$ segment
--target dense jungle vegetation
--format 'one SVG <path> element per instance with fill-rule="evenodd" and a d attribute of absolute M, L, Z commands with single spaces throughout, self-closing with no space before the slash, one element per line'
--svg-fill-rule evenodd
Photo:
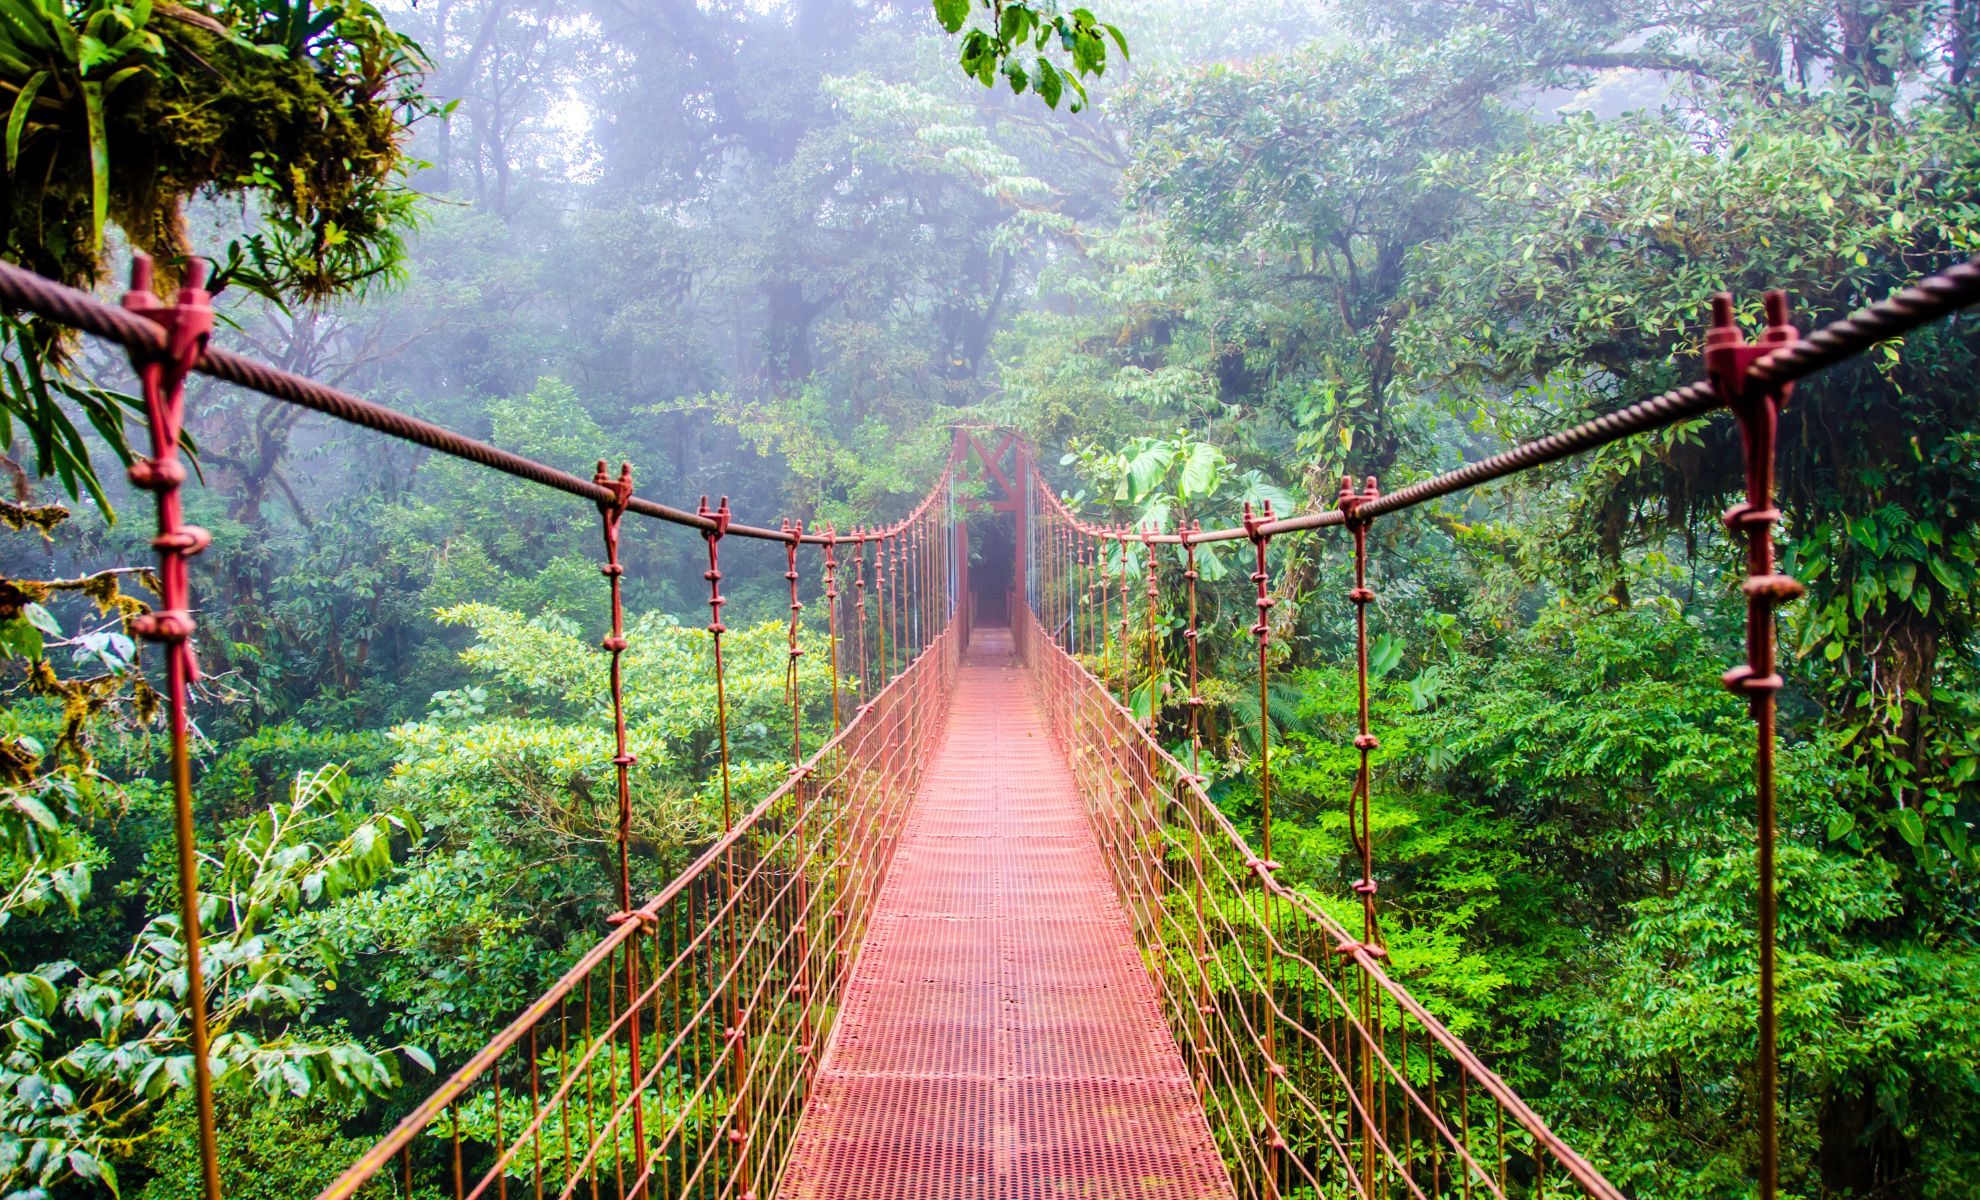
<path fill-rule="evenodd" d="M 129 249 L 215 262 L 227 345 L 573 471 L 627 458 L 645 496 L 727 493 L 751 520 L 893 518 L 935 478 L 957 420 L 1022 428 L 1083 511 L 1106 520 L 1230 524 L 1244 499 L 1330 507 L 1343 470 L 1400 484 L 1698 376 L 1704 298 L 1730 288 L 1751 326 L 1763 287 L 1786 287 L 1806 328 L 1980 250 L 1980 9 L 1970 0 L 1228 0 L 1107 0 L 1097 15 L 1035 3 L 1016 27 L 963 0 L 185 0 L 0 0 L 1 257 L 111 296 Z M 309 1196 L 598 936 L 613 905 L 609 722 L 596 639 L 608 624 L 594 511 L 205 381 L 192 389 L 190 517 L 215 537 L 194 568 L 202 663 L 196 774 L 229 1196 Z M 1717 675 L 1741 654 L 1740 554 L 1717 521 L 1740 483 L 1733 424 L 1703 419 L 1375 527 L 1376 859 L 1397 973 L 1621 1188 L 1643 1198 L 1750 1195 L 1754 1150 L 1751 729 Z M 1801 386 L 1784 420 L 1785 566 L 1810 592 L 1784 611 L 1782 1018 L 1785 1187 L 1791 1196 L 1955 1200 L 1980 1193 L 1980 419 L 1980 337 L 1960 318 Z M 123 364 L 29 317 L 2 317 L 0 675 L 0 1197 L 192 1197 L 196 1184 L 156 653 L 140 653 L 124 623 L 149 600 L 150 514 L 120 469 L 138 435 Z M 1352 912 L 1344 803 L 1353 771 L 1352 612 L 1340 539 L 1275 541 L 1274 686 L 1263 712 L 1251 690 L 1250 583 L 1232 561 L 1206 565 L 1204 662 L 1215 795 L 1241 825 L 1257 819 L 1250 766 L 1264 728 L 1278 746 L 1275 842 L 1289 879 Z M 698 542 L 628 527 L 637 890 L 656 889 L 717 830 Z M 782 770 L 782 553 L 736 544 L 729 567 L 739 787 L 759 789 Z M 1175 678 L 1161 707 L 1165 737 L 1183 737 Z"/>

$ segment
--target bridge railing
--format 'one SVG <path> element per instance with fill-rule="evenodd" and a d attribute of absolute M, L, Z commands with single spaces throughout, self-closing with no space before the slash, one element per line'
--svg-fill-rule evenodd
<path fill-rule="evenodd" d="M 898 836 L 902 817 L 943 720 L 957 662 L 955 628 L 941 633 L 834 737 L 655 897 L 639 907 L 322 1194 L 323 1200 L 379 1193 L 412 1196 L 434 1185 L 450 1196 L 769 1196 L 774 1189 Z"/>
<path fill-rule="evenodd" d="M 162 647 L 187 978 L 184 1005 L 198 1127 L 202 1196 L 221 1200 L 214 1094 L 222 1078 L 209 1051 L 209 982 L 202 973 L 199 865 L 192 807 L 190 685 L 198 679 L 190 563 L 212 540 L 182 518 L 186 380 L 202 374 L 564 494 L 600 513 L 611 620 L 598 668 L 609 677 L 612 724 L 600 727 L 596 767 L 617 783 L 617 900 L 599 942 L 322 1194 L 326 1197 L 419 1196 L 767 1196 L 775 1183 L 927 751 L 942 725 L 960 648 L 952 534 L 953 460 L 906 518 L 849 532 L 749 526 L 733 519 L 727 499 L 682 510 L 635 495 L 630 464 L 584 478 L 208 344 L 215 318 L 198 259 L 168 303 L 153 293 L 150 261 L 140 255 L 121 308 L 0 262 L 0 302 L 126 347 L 142 390 L 152 453 L 131 466 L 132 484 L 157 494 L 160 609 L 131 619 L 132 632 Z M 707 767 L 720 788 L 722 835 L 658 895 L 635 907 L 631 878 L 633 788 L 621 658 L 629 646 L 622 605 L 621 525 L 627 514 L 690 530 L 706 544 L 710 657 L 717 737 Z M 720 548 L 726 537 L 772 542 L 784 547 L 789 605 L 786 686 L 791 768 L 779 786 L 754 804 L 732 790 Z M 801 585 L 823 592 L 830 697 L 801 695 Z M 806 758 L 804 729 L 829 706 L 833 737 Z"/>
<path fill-rule="evenodd" d="M 1375 732 L 1370 728 L 1368 531 L 1378 519 L 1495 480 L 1727 408 L 1739 424 L 1745 495 L 1724 517 L 1746 557 L 1746 655 L 1722 680 L 1747 702 L 1755 730 L 1756 959 L 1755 1171 L 1762 1200 L 1778 1194 L 1775 814 L 1776 608 L 1803 590 L 1775 567 L 1775 459 L 1780 413 L 1796 382 L 1980 299 L 1980 261 L 1960 264 L 1804 336 L 1793 325 L 1782 292 L 1764 297 L 1765 331 L 1752 343 L 1742 335 L 1731 296 L 1713 297 L 1702 350 L 1705 378 L 1386 494 L 1374 479 L 1343 478 L 1335 507 L 1286 517 L 1245 505 L 1242 523 L 1225 529 L 1132 527 L 1084 518 L 1032 471 L 1024 507 L 1025 598 L 1018 638 L 1088 802 L 1090 814 L 1235 1180 L 1247 1195 L 1536 1197 L 1561 1193 L 1613 1197 L 1619 1194 L 1386 971 L 1370 807 Z M 1275 630 L 1268 547 L 1281 534 L 1335 528 L 1352 538 L 1352 574 L 1341 582 L 1355 615 L 1358 767 L 1344 800 L 1357 922 L 1352 932 L 1312 897 L 1284 883 L 1272 853 L 1273 790 L 1269 679 Z M 1255 593 L 1257 752 L 1246 765 L 1257 800 L 1256 851 L 1209 801 L 1202 787 L 1196 555 L 1207 544 L 1249 542 Z M 1174 628 L 1187 658 L 1182 767 L 1155 739 Z M 1181 560 L 1180 582 L 1160 576 L 1169 555 Z"/>
<path fill-rule="evenodd" d="M 1198 778 L 1174 758 L 1106 685 L 1056 643 L 1027 605 L 1014 622 L 1021 656 L 1036 681 L 1178 1043 L 1239 1194 L 1244 1197 L 1530 1197 L 1582 1195 L 1620 1200 L 1620 1194 L 1548 1128 L 1545 1122 L 1383 969 L 1377 955 L 1304 893 L 1284 884 L 1210 799 Z"/>
<path fill-rule="evenodd" d="M 966 622 L 966 545 L 955 542 L 955 452 L 941 481 L 904 521 L 848 534 L 734 523 L 726 502 L 689 511 L 634 495 L 630 467 L 583 478 L 208 344 L 215 319 L 196 259 L 169 304 L 154 294 L 143 258 L 121 308 L 0 262 L 0 303 L 125 347 L 142 390 L 151 453 L 130 466 L 132 484 L 156 494 L 159 609 L 130 619 L 130 631 L 161 649 L 187 989 L 184 1004 L 205 1198 L 221 1197 L 192 791 L 190 686 L 198 677 L 189 564 L 212 540 L 183 518 L 185 381 L 199 373 L 571 496 L 601 513 L 614 625 L 608 637 L 620 830 L 616 926 L 561 979 L 327 1191 L 326 1198 L 444 1188 L 461 1200 L 527 1188 L 532 1196 L 769 1195 L 891 850 L 893 831 L 942 716 Z M 1365 533 L 1374 518 L 1719 408 L 1734 410 L 1747 448 L 1747 499 L 1726 516 L 1749 550 L 1748 661 L 1726 674 L 1757 722 L 1760 1192 L 1774 1195 L 1774 1105 L 1772 797 L 1774 606 L 1797 586 L 1773 571 L 1772 451 L 1780 406 L 1793 382 L 1943 316 L 1980 296 L 1980 264 L 1966 262 L 1800 339 L 1773 294 L 1766 335 L 1747 345 L 1720 297 L 1704 353 L 1709 378 L 1386 495 L 1344 484 L 1338 509 L 1281 518 L 1248 513 L 1241 529 L 1144 532 L 1083 522 L 1035 474 L 1023 475 L 1029 608 L 1017 607 L 1019 635 L 1093 801 L 1093 816 L 1237 1181 L 1251 1195 L 1546 1195 L 1565 1185 L 1597 1196 L 1614 1194 L 1383 970 L 1369 855 Z M 1194 660 L 1194 546 L 1248 538 L 1256 548 L 1261 709 L 1270 629 L 1265 546 L 1275 534 L 1333 526 L 1353 533 L 1363 701 L 1350 829 L 1362 861 L 1363 930 L 1356 937 L 1273 875 L 1268 736 L 1260 736 L 1261 843 L 1256 855 L 1124 706 L 1056 644 L 1132 672 L 1125 564 L 1131 544 L 1180 546 L 1190 565 L 1190 712 L 1200 706 Z M 619 656 L 627 649 L 620 602 L 619 523 L 628 513 L 696 531 L 708 544 L 711 660 L 722 740 L 723 836 L 658 897 L 634 907 L 627 861 L 632 802 Z M 737 821 L 729 791 L 718 543 L 727 536 L 782 543 L 789 557 L 792 775 Z M 800 753 L 798 552 L 821 548 L 830 640 L 834 739 L 807 759 Z M 1155 580 L 1142 614 L 1155 679 Z M 840 728 L 846 691 L 874 698 Z M 850 549 L 851 587 L 834 574 L 836 552 Z M 1106 605 L 1120 582 L 1118 641 Z"/>

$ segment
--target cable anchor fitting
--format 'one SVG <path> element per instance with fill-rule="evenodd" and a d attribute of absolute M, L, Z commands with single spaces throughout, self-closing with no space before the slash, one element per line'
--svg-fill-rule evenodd
<path fill-rule="evenodd" d="M 127 474 L 133 486 L 156 495 L 159 531 L 151 543 L 160 555 L 159 608 L 131 619 L 131 630 L 140 637 L 169 647 L 167 653 L 183 668 L 187 683 L 201 678 L 191 641 L 196 626 L 190 609 L 189 558 L 211 545 L 211 535 L 204 528 L 184 523 L 179 490 L 188 475 L 179 458 L 185 412 L 185 381 L 205 352 L 215 322 L 210 293 L 204 289 L 205 263 L 196 259 L 187 265 L 184 284 L 167 306 L 152 292 L 153 261 L 141 253 L 133 261 L 130 289 L 123 298 L 123 307 L 158 324 L 165 333 L 164 346 L 154 353 L 133 348 L 129 356 L 140 382 L 151 439 L 151 457 L 132 462 Z"/>
<path fill-rule="evenodd" d="M 1256 586 L 1256 597 L 1254 602 L 1258 610 L 1258 621 L 1250 630 L 1263 647 L 1270 639 L 1269 612 L 1276 604 L 1276 600 L 1269 596 L 1267 586 L 1269 578 L 1266 567 L 1266 556 L 1270 535 L 1262 527 L 1275 519 L 1271 501 L 1266 499 L 1261 513 L 1255 513 L 1249 501 L 1244 504 L 1242 523 L 1246 536 L 1254 543 L 1256 554 L 1255 571 L 1249 576 Z"/>
<path fill-rule="evenodd" d="M 710 600 L 711 618 L 706 630 L 718 637 L 727 630 L 721 618 L 721 609 L 727 600 L 720 594 L 720 581 L 723 577 L 719 564 L 718 543 L 727 533 L 731 520 L 731 513 L 728 496 L 721 497 L 717 508 L 710 510 L 707 495 L 700 497 L 697 515 L 713 524 L 703 531 L 703 535 L 708 547 L 709 565 L 703 576 L 711 588 Z"/>
<path fill-rule="evenodd" d="M 1785 686 L 1775 669 L 1771 623 L 1774 606 L 1803 596 L 1803 584 L 1775 569 L 1772 529 L 1783 516 L 1773 502 L 1780 413 L 1792 395 L 1793 384 L 1755 385 L 1750 377 L 1754 365 L 1777 350 L 1795 343 L 1800 335 L 1790 321 L 1786 293 L 1776 290 L 1765 293 L 1764 302 L 1768 325 L 1757 341 L 1748 343 L 1737 322 L 1730 294 L 1714 295 L 1704 352 L 1706 374 L 1735 417 L 1741 432 L 1746 498 L 1728 508 L 1721 519 L 1730 531 L 1747 539 L 1748 575 L 1742 588 L 1749 601 L 1749 659 L 1721 675 L 1726 688 L 1756 703 Z"/>

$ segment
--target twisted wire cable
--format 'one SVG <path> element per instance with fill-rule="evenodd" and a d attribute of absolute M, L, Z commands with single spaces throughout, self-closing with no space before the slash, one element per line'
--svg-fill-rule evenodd
<path fill-rule="evenodd" d="M 358 426 L 470 462 L 597 504 L 615 502 L 613 492 L 588 480 L 305 377 L 221 348 L 209 348 L 194 367 L 199 373 Z M 27 311 L 118 344 L 143 357 L 163 354 L 166 335 L 147 318 L 101 302 L 91 296 L 11 264 L 0 262 L 0 305 Z M 712 518 L 635 496 L 626 505 L 626 511 L 707 532 L 715 527 Z M 802 534 L 738 524 L 729 525 L 727 534 L 780 542 L 823 543 L 823 534 Z"/>
<path fill-rule="evenodd" d="M 1443 496 L 1582 453 L 1636 435 L 1710 413 L 1724 404 L 1709 381 L 1679 387 L 1387 494 L 1359 509 L 1365 516 L 1378 516 L 1414 507 Z M 1748 377 L 1757 388 L 1797 381 L 1980 301 L 1980 258 L 1924 279 L 1813 332 L 1755 362 Z M 1265 523 L 1257 531 L 1269 536 L 1293 531 L 1343 525 L 1343 515 L 1335 508 Z M 1237 540 L 1251 536 L 1240 526 L 1189 534 L 1191 543 Z M 1097 528 L 1080 521 L 1054 497 L 1064 516 L 1085 531 Z M 1164 533 L 1154 540 L 1176 544 L 1181 535 Z"/>
<path fill-rule="evenodd" d="M 195 367 L 201 374 L 596 503 L 611 501 L 608 491 L 587 480 L 304 377 L 220 348 L 209 349 Z M 1723 403 L 1709 382 L 1681 387 L 1389 493 L 1361 510 L 1368 516 L 1384 515 L 1713 411 Z M 1796 381 L 1980 301 L 1980 258 L 1925 278 L 1758 360 L 1749 376 L 1758 386 Z M 0 302 L 120 344 L 141 355 L 163 353 L 165 335 L 152 321 L 11 264 L 0 263 Z M 634 496 L 626 511 L 708 532 L 713 522 L 689 511 Z M 1340 511 L 1330 509 L 1266 523 L 1258 531 L 1268 535 L 1343 524 Z M 801 534 L 732 523 L 727 533 L 765 540 L 822 543 L 832 534 Z M 1242 526 L 1191 533 L 1193 542 L 1236 540 L 1251 536 Z M 1155 534 L 1154 541 L 1177 544 L 1180 534 Z M 1086 532 L 1098 532 L 1066 510 L 1065 516 Z"/>

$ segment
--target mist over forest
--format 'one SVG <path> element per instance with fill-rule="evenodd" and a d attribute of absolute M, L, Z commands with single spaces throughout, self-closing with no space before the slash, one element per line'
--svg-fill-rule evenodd
<path fill-rule="evenodd" d="M 0 0 L 6 151 L 0 258 L 115 301 L 134 251 L 157 259 L 161 295 L 209 262 L 222 346 L 582 477 L 629 462 L 638 495 L 687 509 L 727 496 L 739 522 L 844 531 L 900 519 L 941 478 L 958 426 L 1019 432 L 1053 489 L 1086 520 L 1159 531 L 1335 508 L 1344 474 L 1389 491 L 1700 378 L 1708 297 L 1727 290 L 1749 331 L 1777 287 L 1806 331 L 1980 251 L 1980 9 L 1970 0 L 1225 0 L 968 3 L 963 0 Z M 313 1196 L 596 943 L 617 905 L 611 704 L 598 642 L 613 625 L 595 506 L 199 376 L 188 386 L 186 516 L 213 539 L 192 564 L 194 776 L 223 1183 L 233 1200 Z M 1371 529 L 1372 851 L 1391 973 L 1629 1197 L 1751 1197 L 1757 1190 L 1752 726 L 1720 673 L 1745 657 L 1745 556 L 1719 515 L 1745 495 L 1737 426 L 1716 413 L 1380 520 Z M 1980 1191 L 1980 409 L 1980 338 L 1960 315 L 1801 382 L 1781 419 L 1781 568 L 1807 590 L 1780 610 L 1781 1197 L 1960 1200 Z M 0 314 L 0 689 L 0 1198 L 200 1195 L 161 655 L 132 634 L 155 595 L 152 500 L 124 478 L 148 442 L 124 356 L 17 311 Z M 1347 539 L 1316 535 L 1271 542 L 1270 687 L 1259 695 L 1249 544 L 1203 551 L 1200 727 L 1189 724 L 1182 624 L 1163 617 L 1161 667 L 1106 653 L 1083 658 L 1180 757 L 1196 727 L 1209 795 L 1248 837 L 1259 828 L 1259 751 L 1269 743 L 1278 877 L 1359 928 L 1361 867 L 1344 806 L 1358 772 L 1354 615 Z M 722 834 L 723 758 L 739 797 L 766 795 L 790 766 L 785 551 L 771 541 L 723 540 L 729 730 L 718 731 L 707 673 L 708 550 L 695 532 L 628 516 L 622 543 L 634 897 L 654 895 Z M 830 734 L 827 606 L 804 577 L 802 740 Z M 962 509 L 984 579 L 1009 578 L 1010 518 Z M 964 464 L 958 495 L 993 497 L 991 473 Z M 1007 9 L 1049 22 L 1011 40 Z"/>

